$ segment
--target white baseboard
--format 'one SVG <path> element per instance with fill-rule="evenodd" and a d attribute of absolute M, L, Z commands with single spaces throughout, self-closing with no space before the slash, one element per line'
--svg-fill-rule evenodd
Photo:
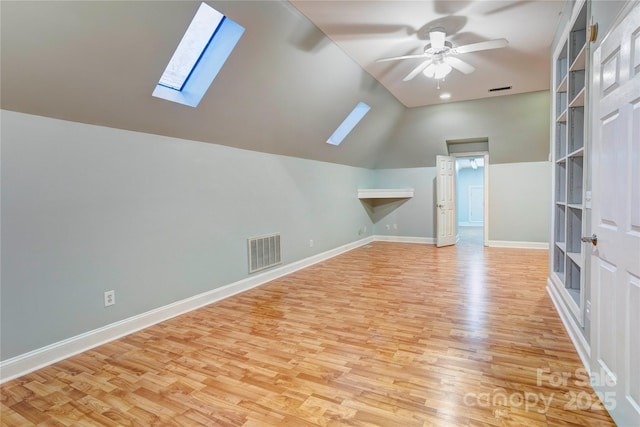
<path fill-rule="evenodd" d="M 548 242 L 533 242 L 513 241 L 509 241 L 489 240 L 486 245 L 490 247 L 513 248 L 536 249 L 543 249 L 548 250 L 549 246 Z"/>
<path fill-rule="evenodd" d="M 380 241 L 402 243 L 408 243 L 431 244 L 436 244 L 436 238 L 418 237 L 400 236 L 380 235 L 376 235 L 372 237 L 374 241 Z"/>
<path fill-rule="evenodd" d="M 244 279 L 212 290 L 105 326 L 46 346 L 0 362 L 0 384 L 111 341 L 169 319 L 250 289 L 297 271 L 374 241 L 375 237 L 368 237 L 333 249 Z"/>
<path fill-rule="evenodd" d="M 166 320 L 261 285 L 271 281 L 374 241 L 427 244 L 436 244 L 436 238 L 424 237 L 374 235 L 339 247 L 244 279 L 212 290 L 105 326 L 49 345 L 0 362 L 0 384 L 80 353 Z M 530 247 L 522 244 L 527 242 L 503 242 L 507 243 L 516 243 L 520 245 L 502 245 L 502 247 Z"/>
<path fill-rule="evenodd" d="M 548 250 L 549 246 L 548 242 L 533 242 L 511 241 L 505 241 L 489 240 L 487 246 L 493 247 L 512 248 L 537 249 L 543 249 Z M 404 243 L 436 244 L 436 239 L 429 237 L 410 237 L 400 236 L 378 235 L 373 236 L 374 241 L 384 241 Z"/>
<path fill-rule="evenodd" d="M 539 249 L 543 249 L 548 250 L 549 246 L 548 242 L 532 242 L 510 241 L 503 241 L 489 240 L 487 246 L 493 247 L 512 248 Z M 400 236 L 380 235 L 373 236 L 373 241 L 383 241 L 403 243 L 436 244 L 436 238 L 428 237 L 416 237 Z"/>
<path fill-rule="evenodd" d="M 473 222 L 462 221 L 458 222 L 458 224 L 459 227 L 483 227 L 484 223 L 482 222 Z"/>
<path fill-rule="evenodd" d="M 587 372 L 590 372 L 590 346 L 589 344 L 581 332 L 579 326 L 574 320 L 571 313 L 567 308 L 562 300 L 562 298 L 551 279 L 548 277 L 546 289 L 559 316 Z"/>

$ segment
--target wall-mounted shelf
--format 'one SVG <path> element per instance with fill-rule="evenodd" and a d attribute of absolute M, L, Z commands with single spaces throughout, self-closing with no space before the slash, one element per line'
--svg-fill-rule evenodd
<path fill-rule="evenodd" d="M 388 199 L 411 198 L 414 196 L 414 189 L 358 189 L 358 199 L 382 199 L 386 198 Z"/>
<path fill-rule="evenodd" d="M 556 120 L 556 122 L 561 123 L 563 123 L 567 121 L 567 116 L 568 114 L 566 109 L 564 109 L 560 114 Z"/>
<path fill-rule="evenodd" d="M 561 92 L 567 92 L 567 89 L 568 81 L 566 73 L 564 77 L 558 86 L 556 90 L 556 92 L 560 93 Z"/>
<path fill-rule="evenodd" d="M 585 89 L 583 86 L 577 93 L 571 102 L 569 106 L 569 107 L 573 108 L 576 107 L 580 107 L 584 106 L 585 100 Z"/>
<path fill-rule="evenodd" d="M 577 53 L 576 58 L 570 68 L 569 71 L 581 70 L 585 69 L 586 49 L 586 44 L 587 43 L 583 44 L 579 52 Z"/>
<path fill-rule="evenodd" d="M 553 247 L 550 256 L 553 273 L 551 277 L 562 298 L 565 306 L 573 315 L 578 324 L 583 325 L 586 294 L 584 287 L 585 254 L 581 237 L 586 234 L 585 228 L 587 211 L 584 207 L 587 174 L 584 169 L 589 155 L 585 129 L 589 126 L 585 119 L 589 116 L 588 93 L 589 76 L 586 67 L 589 56 L 589 46 L 587 40 L 587 22 L 590 15 L 588 10 L 589 4 L 588 0 L 575 0 L 573 19 L 568 25 L 566 38 L 554 55 L 554 91 L 551 97 L 555 130 L 552 134 L 552 152 L 555 160 L 552 183 L 555 203 L 552 209 L 552 219 L 551 236 Z"/>

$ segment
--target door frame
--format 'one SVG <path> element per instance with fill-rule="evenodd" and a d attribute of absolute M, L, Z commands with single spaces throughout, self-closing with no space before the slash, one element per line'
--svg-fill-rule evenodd
<path fill-rule="evenodd" d="M 475 152 L 471 152 L 453 153 L 450 155 L 456 158 L 475 157 L 484 157 L 484 163 L 483 184 L 484 186 L 484 200 L 483 204 L 484 210 L 483 233 L 483 246 L 489 246 L 488 241 L 489 243 L 489 152 L 485 151 L 479 151 Z M 456 192 L 458 184 L 456 180 Z M 456 218 L 456 227 L 458 226 Z"/>

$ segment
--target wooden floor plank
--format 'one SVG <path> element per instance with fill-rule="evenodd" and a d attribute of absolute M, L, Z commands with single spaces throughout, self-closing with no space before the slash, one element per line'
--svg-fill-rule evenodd
<path fill-rule="evenodd" d="M 162 323 L 3 384 L 0 390 L 1 426 L 51 425 L 276 426 L 564 426 L 614 426 L 585 379 L 580 361 L 545 290 L 548 256 L 544 250 L 490 248 L 471 245 L 438 248 L 428 245 L 376 242 L 281 278 L 270 283 Z M 574 397 L 581 396 L 579 408 Z"/>

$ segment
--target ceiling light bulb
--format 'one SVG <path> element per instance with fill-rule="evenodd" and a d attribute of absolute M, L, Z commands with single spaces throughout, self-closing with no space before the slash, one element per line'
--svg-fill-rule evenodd
<path fill-rule="evenodd" d="M 451 94 L 446 92 L 444 92 L 439 95 L 439 99 L 446 100 L 451 98 Z"/>

